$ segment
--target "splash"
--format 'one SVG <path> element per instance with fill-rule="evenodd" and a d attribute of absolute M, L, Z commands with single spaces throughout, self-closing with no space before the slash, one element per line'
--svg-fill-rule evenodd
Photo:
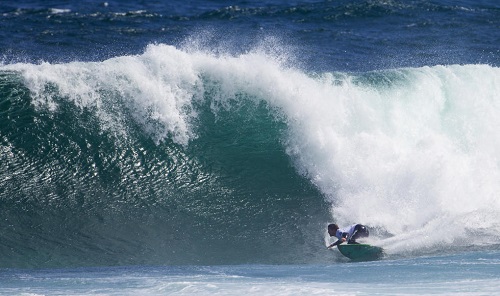
<path fill-rule="evenodd" d="M 497 96 L 500 80 L 499 69 L 484 65 L 442 66 L 392 70 L 347 77 L 339 86 L 331 86 L 330 95 L 310 95 L 311 102 L 301 104 L 312 113 L 300 122 L 307 128 L 296 128 L 290 147 L 303 169 L 333 203 L 332 215 L 340 224 L 355 223 L 367 224 L 393 237 L 378 242 L 386 247 L 389 252 L 400 253 L 471 245 L 498 244 L 500 232 L 499 216 L 500 204 L 498 199 L 500 170 L 499 155 L 500 139 L 494 127 L 499 126 L 500 105 Z M 468 238 L 474 232 L 474 239 Z"/>

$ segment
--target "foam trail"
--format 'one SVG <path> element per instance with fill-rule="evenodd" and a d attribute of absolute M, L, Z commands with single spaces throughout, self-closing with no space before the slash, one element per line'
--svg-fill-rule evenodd
<path fill-rule="evenodd" d="M 115 58 L 99 63 L 74 63 L 58 65 L 8 65 L 1 68 L 21 72 L 36 101 L 54 107 L 58 104 L 46 93 L 47 82 L 56 85 L 59 92 L 80 106 L 96 108 L 111 127 L 120 126 L 120 118 L 113 116 L 103 99 L 109 93 L 119 93 L 127 109 L 133 110 L 134 117 L 158 142 L 170 136 L 175 142 L 186 145 L 196 136 L 194 102 L 209 99 L 213 109 L 226 108 L 243 97 L 265 102 L 275 111 L 275 115 L 286 120 L 290 131 L 284 144 L 296 167 L 314 183 L 331 203 L 333 220 L 341 224 L 357 222 L 366 224 L 389 234 L 391 238 L 379 241 L 391 252 L 398 253 L 438 247 L 443 245 L 498 244 L 500 236 L 500 136 L 497 131 L 500 124 L 500 69 L 485 65 L 441 66 L 393 70 L 355 75 L 336 73 L 313 75 L 282 66 L 281 59 L 254 51 L 238 56 L 219 56 L 198 51 L 188 52 L 164 45 L 150 45 L 142 55 Z M 470 241 L 467 236 L 473 231 L 481 238 Z"/>

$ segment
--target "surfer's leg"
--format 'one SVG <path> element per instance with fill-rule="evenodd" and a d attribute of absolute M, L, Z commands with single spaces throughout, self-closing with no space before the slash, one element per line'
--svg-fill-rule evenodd
<path fill-rule="evenodd" d="M 358 237 L 358 229 L 357 224 L 352 235 L 348 241 L 348 244 L 360 244 L 355 241 Z"/>
<path fill-rule="evenodd" d="M 359 224 L 357 224 L 354 229 L 353 235 L 351 237 L 348 242 L 348 244 L 360 244 L 356 242 L 356 239 L 363 237 L 368 237 L 369 235 L 368 229 L 363 225 Z"/>

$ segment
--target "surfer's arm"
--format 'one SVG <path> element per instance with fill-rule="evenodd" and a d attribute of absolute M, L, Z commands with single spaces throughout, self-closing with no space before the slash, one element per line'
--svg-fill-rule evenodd
<path fill-rule="evenodd" d="M 327 248 L 331 248 L 340 244 L 346 241 L 346 239 L 347 238 L 343 237 L 342 238 L 338 240 L 334 243 L 328 246 Z"/>

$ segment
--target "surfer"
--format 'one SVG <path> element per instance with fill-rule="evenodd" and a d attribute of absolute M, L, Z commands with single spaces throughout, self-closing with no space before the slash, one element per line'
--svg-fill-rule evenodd
<path fill-rule="evenodd" d="M 346 241 L 350 244 L 357 244 L 356 239 L 363 237 L 368 237 L 369 233 L 368 229 L 362 224 L 354 224 L 344 228 L 340 229 L 337 224 L 328 224 L 328 232 L 330 236 L 334 236 L 338 238 L 336 242 L 328 246 L 329 249 L 340 244 Z"/>

